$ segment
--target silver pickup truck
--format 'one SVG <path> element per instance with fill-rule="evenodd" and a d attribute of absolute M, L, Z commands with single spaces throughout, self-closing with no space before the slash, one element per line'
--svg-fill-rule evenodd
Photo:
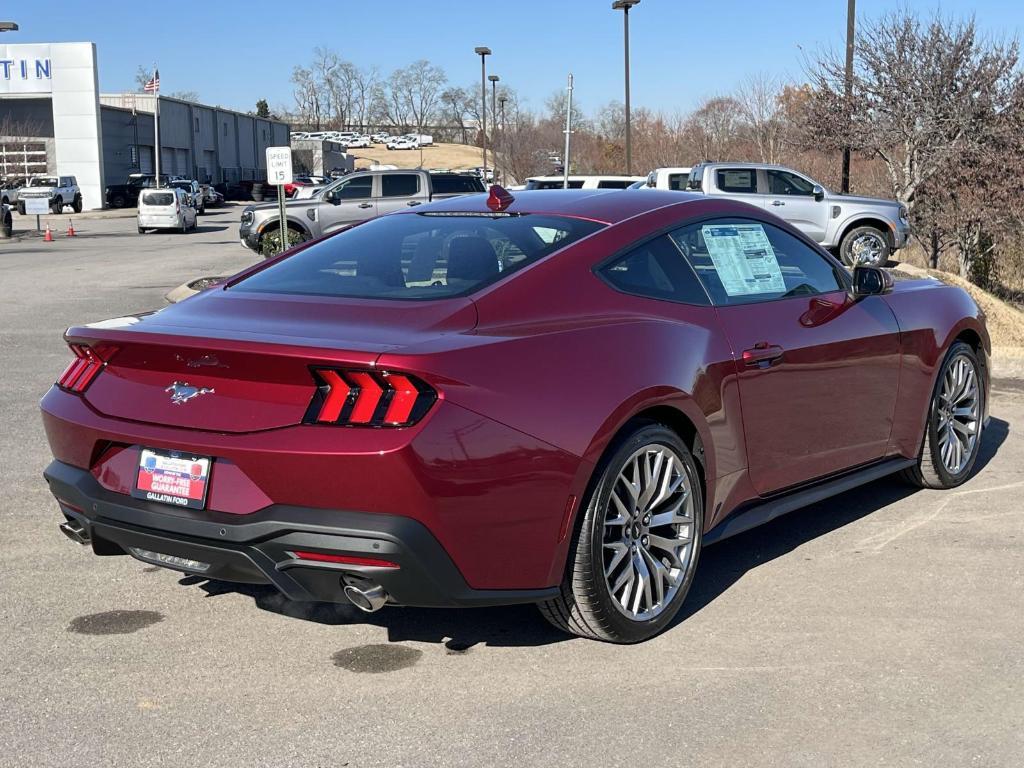
<path fill-rule="evenodd" d="M 475 175 L 454 173 L 432 173 L 420 170 L 361 171 L 347 175 L 329 184 L 310 199 L 294 199 L 286 202 L 286 223 L 290 245 L 323 236 L 355 223 L 434 200 L 485 191 L 482 180 Z M 278 202 L 247 206 L 242 212 L 239 233 L 241 244 L 266 257 L 280 252 L 280 219 Z"/>
<path fill-rule="evenodd" d="M 884 266 L 893 252 L 906 245 L 910 232 L 907 209 L 897 201 L 836 193 L 797 171 L 783 166 L 752 163 L 716 163 L 699 163 L 691 169 L 686 189 L 712 196 L 724 196 L 763 208 L 788 222 L 820 245 L 836 252 L 846 265 Z"/>

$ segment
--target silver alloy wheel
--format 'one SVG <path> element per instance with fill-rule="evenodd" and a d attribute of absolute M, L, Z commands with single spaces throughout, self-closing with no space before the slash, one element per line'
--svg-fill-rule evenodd
<path fill-rule="evenodd" d="M 945 469 L 952 475 L 958 475 L 968 463 L 973 455 L 979 434 L 980 400 L 980 389 L 975 367 L 968 357 L 961 355 L 951 361 L 945 372 L 935 408 L 937 421 L 936 427 L 941 461 Z"/>
<path fill-rule="evenodd" d="M 635 451 L 625 463 L 614 483 L 605 512 L 603 549 L 605 581 L 616 608 L 629 619 L 642 621 L 657 617 L 672 601 L 685 578 L 693 553 L 694 527 L 694 504 L 691 481 L 683 462 L 673 449 L 661 444 L 652 444 Z"/>
<path fill-rule="evenodd" d="M 850 251 L 852 262 L 852 266 L 877 264 L 885 248 L 885 243 L 879 235 L 867 232 L 858 236 L 852 241 Z"/>

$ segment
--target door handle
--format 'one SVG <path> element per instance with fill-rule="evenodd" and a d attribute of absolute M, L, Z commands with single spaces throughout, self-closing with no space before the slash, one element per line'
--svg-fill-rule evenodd
<path fill-rule="evenodd" d="M 359 208 L 364 209 L 370 208 L 374 205 L 373 204 L 368 202 L 364 202 L 358 205 Z"/>
<path fill-rule="evenodd" d="M 407 206 L 411 207 L 420 205 L 421 201 L 412 200 L 407 202 Z"/>
<path fill-rule="evenodd" d="M 783 206 L 786 204 L 782 201 L 778 200 L 773 200 L 772 205 L 777 207 L 779 206 Z"/>
<path fill-rule="evenodd" d="M 768 368 L 782 358 L 784 351 L 782 347 L 775 345 L 771 345 L 766 342 L 760 342 L 750 349 L 746 349 L 742 353 L 743 364 L 747 367 Z"/>

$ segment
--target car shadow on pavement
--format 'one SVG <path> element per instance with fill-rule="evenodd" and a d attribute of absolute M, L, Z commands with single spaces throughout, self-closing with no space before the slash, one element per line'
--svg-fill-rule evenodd
<path fill-rule="evenodd" d="M 728 589 L 748 571 L 786 554 L 804 544 L 865 517 L 888 505 L 915 494 L 918 490 L 895 475 L 859 487 L 823 501 L 787 514 L 767 524 L 743 533 L 703 550 L 693 583 L 682 609 L 673 622 L 673 627 L 700 611 Z M 993 417 L 985 431 L 972 476 L 982 470 L 993 458 L 1009 434 L 1009 423 Z"/>
<path fill-rule="evenodd" d="M 293 602 L 272 587 L 214 581 L 188 575 L 177 582 L 184 586 L 199 586 L 210 598 L 230 593 L 250 596 L 258 608 L 284 616 L 327 625 L 373 625 L 387 629 L 389 643 L 410 641 L 441 644 L 452 654 L 464 652 L 475 646 L 510 647 L 540 646 L 577 639 L 550 626 L 533 605 L 461 609 L 389 608 L 368 615 L 347 604 Z M 860 487 L 792 513 L 703 550 L 692 588 L 682 609 L 667 631 L 703 609 L 738 581 L 746 572 L 788 553 L 810 541 L 845 526 L 915 493 L 916 489 L 894 476 Z M 1009 423 L 993 417 L 986 430 L 974 472 L 980 471 L 989 463 L 1009 434 Z"/>

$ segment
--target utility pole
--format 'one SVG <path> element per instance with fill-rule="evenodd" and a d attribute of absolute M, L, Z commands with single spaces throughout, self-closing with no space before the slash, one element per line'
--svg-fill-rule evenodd
<path fill-rule="evenodd" d="M 855 8 L 856 0 L 848 0 L 846 50 L 844 88 L 847 126 L 849 132 L 852 109 L 853 71 L 855 36 Z M 843 150 L 842 159 L 842 168 L 841 189 L 842 193 L 850 193 L 850 177 L 851 149 L 848 141 Z"/>
<path fill-rule="evenodd" d="M 572 104 L 573 82 L 573 75 L 571 72 L 568 76 L 566 119 L 564 155 L 563 160 L 563 189 L 568 189 L 569 187 L 570 143 L 570 136 L 572 132 Z"/>

